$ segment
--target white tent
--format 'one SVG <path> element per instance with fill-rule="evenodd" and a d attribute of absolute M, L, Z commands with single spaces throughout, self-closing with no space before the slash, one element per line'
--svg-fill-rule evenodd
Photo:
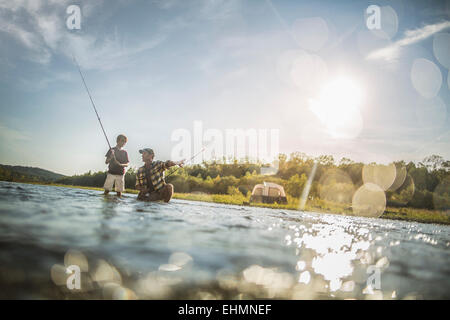
<path fill-rule="evenodd" d="M 269 182 L 264 182 L 263 184 L 259 184 L 255 185 L 253 189 L 252 194 L 250 201 L 252 202 L 275 203 L 273 202 L 283 203 L 287 203 L 286 195 L 283 187 L 277 184 Z"/>

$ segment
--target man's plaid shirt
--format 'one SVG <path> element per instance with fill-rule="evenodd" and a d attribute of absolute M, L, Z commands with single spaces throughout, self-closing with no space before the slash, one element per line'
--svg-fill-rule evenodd
<path fill-rule="evenodd" d="M 164 172 L 168 167 L 165 162 L 159 161 L 155 161 L 151 163 L 151 167 L 147 169 L 145 165 L 139 168 L 136 175 L 136 188 L 141 187 L 149 188 L 149 184 L 147 179 L 149 179 L 153 185 L 155 191 L 159 191 L 165 184 L 164 177 Z M 147 176 L 146 171 L 150 174 Z"/>

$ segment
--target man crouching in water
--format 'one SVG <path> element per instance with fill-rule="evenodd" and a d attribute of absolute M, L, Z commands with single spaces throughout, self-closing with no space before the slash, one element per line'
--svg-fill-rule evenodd
<path fill-rule="evenodd" d="M 162 200 L 168 203 L 172 197 L 174 190 L 173 184 L 166 184 L 164 178 L 164 171 L 169 168 L 176 165 L 182 167 L 184 164 L 184 160 L 177 162 L 171 161 L 169 160 L 164 162 L 160 161 L 153 161 L 154 157 L 154 152 L 151 148 L 146 148 L 138 151 L 142 154 L 142 160 L 146 164 L 139 168 L 136 175 L 136 188 L 139 192 L 137 199 L 139 200 L 154 201 Z"/>

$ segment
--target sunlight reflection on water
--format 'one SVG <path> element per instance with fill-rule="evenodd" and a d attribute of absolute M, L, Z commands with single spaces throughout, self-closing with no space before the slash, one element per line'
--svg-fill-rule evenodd
<path fill-rule="evenodd" d="M 146 299 L 243 299 L 266 298 L 301 299 L 376 299 L 449 298 L 450 284 L 448 279 L 449 263 L 450 227 L 442 226 L 295 211 L 286 211 L 175 200 L 171 204 L 139 203 L 131 195 L 119 200 L 113 197 L 105 198 L 95 191 L 26 185 L 20 185 L 23 190 L 16 189 L 17 184 L 0 183 L 0 243 L 3 249 L 0 253 L 0 285 L 4 289 L 1 297 L 17 298 Z M 65 286 L 70 275 L 67 270 L 70 265 L 78 265 L 81 270 L 81 290 L 70 290 Z M 380 289 L 368 281 L 370 267 L 380 271 Z M 20 192 L 28 192 L 29 199 L 24 202 L 20 196 Z M 52 199 L 52 207 L 46 207 L 46 199 Z"/>

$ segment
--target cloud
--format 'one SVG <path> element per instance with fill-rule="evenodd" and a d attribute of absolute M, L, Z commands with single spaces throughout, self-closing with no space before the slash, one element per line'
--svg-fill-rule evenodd
<path fill-rule="evenodd" d="M 49 64 L 55 55 L 63 55 L 71 59 L 74 53 L 84 69 L 114 69 L 122 67 L 128 63 L 130 56 L 135 55 L 155 47 L 165 40 L 164 32 L 159 32 L 143 41 L 130 42 L 125 45 L 115 28 L 109 34 L 100 34 L 91 29 L 89 34 L 83 29 L 75 32 L 67 30 L 65 22 L 66 17 L 65 12 L 68 5 L 73 4 L 68 0 L 50 0 L 45 2 L 38 0 L 18 0 L 14 1 L 0 0 L 0 39 L 8 36 L 27 49 L 19 54 L 22 58 L 42 64 Z M 115 9 L 110 5 L 103 5 L 103 1 L 90 2 L 82 5 L 82 23 L 98 12 L 102 12 L 102 19 L 111 15 Z M 126 2 L 119 1 L 116 6 L 123 6 Z"/>
<path fill-rule="evenodd" d="M 202 7 L 200 10 L 200 14 L 203 18 L 215 21 L 228 19 L 236 13 L 240 7 L 240 2 L 237 0 L 208 0 L 204 2 Z"/>
<path fill-rule="evenodd" d="M 46 48 L 41 46 L 41 42 L 38 37 L 34 34 L 17 26 L 2 19 L 0 19 L 0 31 L 7 33 L 11 35 L 20 43 L 28 49 L 28 51 L 26 55 L 29 60 L 36 62 L 45 64 L 49 62 L 51 56 L 49 52 Z"/>
<path fill-rule="evenodd" d="M 45 89 L 49 86 L 56 83 L 73 81 L 74 77 L 79 82 L 78 76 L 79 77 L 76 73 L 72 72 L 47 72 L 39 75 L 38 81 L 33 77 L 24 77 L 16 79 L 15 83 L 22 89 L 25 91 L 31 92 L 36 91 L 40 91 Z"/>
<path fill-rule="evenodd" d="M 421 28 L 413 30 L 407 30 L 405 33 L 403 38 L 383 48 L 372 51 L 367 57 L 367 59 L 372 60 L 384 60 L 389 62 L 397 60 L 400 54 L 402 48 L 418 42 L 423 40 L 429 37 L 438 32 L 450 27 L 450 21 L 444 21 L 438 23 L 426 25 Z"/>
<path fill-rule="evenodd" d="M 224 21 L 233 17 L 237 14 L 240 4 L 238 0 L 198 0 L 187 3 L 180 0 L 152 0 L 153 9 L 166 10 L 172 10 L 179 12 L 167 19 L 154 19 L 149 33 L 143 38 L 138 39 L 131 34 L 121 35 L 117 30 L 117 24 L 111 21 L 122 7 L 131 5 L 127 0 L 119 0 L 112 3 L 104 0 L 81 2 L 82 17 L 81 30 L 69 31 L 66 27 L 66 8 L 74 2 L 70 0 L 18 0 L 14 1 L 0 0 L 0 40 L 13 40 L 26 49 L 16 53 L 14 58 L 24 59 L 44 65 L 51 63 L 56 56 L 60 55 L 71 59 L 74 54 L 83 69 L 109 70 L 121 68 L 133 63 L 132 57 L 157 47 L 172 35 L 180 30 L 186 30 L 191 24 L 205 20 Z M 111 28 L 103 28 L 111 24 Z"/>
<path fill-rule="evenodd" d="M 152 3 L 156 5 L 158 7 L 165 10 L 170 9 L 180 3 L 180 1 L 178 0 L 153 0 Z"/>
<path fill-rule="evenodd" d="M 34 1 L 20 0 L 14 1 L 0 0 L 0 31 L 10 36 L 27 49 L 24 55 L 29 60 L 40 63 L 45 64 L 49 62 L 52 55 L 50 50 L 53 46 L 59 34 L 55 34 L 55 13 L 45 10 L 45 6 L 40 0 Z M 58 9 L 65 2 L 61 1 L 57 3 Z M 57 8 L 53 7 L 54 11 Z"/>
<path fill-rule="evenodd" d="M 8 127 L 0 124 L 0 136 L 3 143 L 6 141 L 29 141 L 30 137 L 22 132 Z"/>
<path fill-rule="evenodd" d="M 99 46 L 97 38 L 90 36 L 81 36 L 74 34 L 72 35 L 68 35 L 67 38 L 60 47 L 61 51 L 68 57 L 72 57 L 72 53 L 76 57 L 80 65 L 85 69 L 97 69 L 104 70 L 115 69 L 123 67 L 130 63 L 130 57 L 155 47 L 165 40 L 165 35 L 157 35 L 152 39 L 133 45 L 125 46 L 117 34 L 104 38 Z"/>

